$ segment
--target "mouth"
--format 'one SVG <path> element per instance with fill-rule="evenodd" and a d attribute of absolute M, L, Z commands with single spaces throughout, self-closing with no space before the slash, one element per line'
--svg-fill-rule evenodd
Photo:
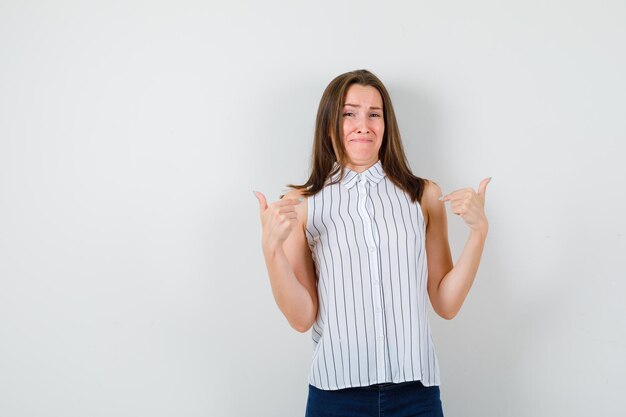
<path fill-rule="evenodd" d="M 373 140 L 364 138 L 354 138 L 356 139 L 351 139 L 350 142 L 364 143 L 368 143 L 373 142 Z"/>

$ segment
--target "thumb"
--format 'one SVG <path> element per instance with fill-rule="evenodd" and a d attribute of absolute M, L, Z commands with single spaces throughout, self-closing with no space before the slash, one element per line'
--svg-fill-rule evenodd
<path fill-rule="evenodd" d="M 492 177 L 489 177 L 485 179 L 481 181 L 481 182 L 478 189 L 478 194 L 482 196 L 484 196 L 486 191 L 487 184 L 491 181 Z"/>
<path fill-rule="evenodd" d="M 260 192 L 254 191 L 253 189 L 253 192 L 259 202 L 260 210 L 261 213 L 267 209 L 268 205 L 267 206 L 267 201 L 264 195 Z"/>

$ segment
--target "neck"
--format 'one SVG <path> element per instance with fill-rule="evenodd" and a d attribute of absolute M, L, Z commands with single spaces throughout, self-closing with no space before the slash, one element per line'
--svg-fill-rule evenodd
<path fill-rule="evenodd" d="M 346 168 L 348 168 L 353 171 L 360 173 L 365 171 L 374 165 L 378 162 L 378 159 L 372 160 L 374 161 L 360 162 L 355 163 L 349 162 L 345 164 Z"/>

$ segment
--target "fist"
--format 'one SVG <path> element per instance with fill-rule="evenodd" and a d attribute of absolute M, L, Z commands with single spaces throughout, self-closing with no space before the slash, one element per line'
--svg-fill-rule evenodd
<path fill-rule="evenodd" d="M 486 216 L 484 212 L 485 198 L 485 194 L 487 185 L 490 181 L 491 177 L 482 180 L 476 193 L 471 187 L 454 191 L 441 197 L 440 200 L 450 202 L 450 207 L 454 214 L 458 215 L 463 218 L 467 225 L 473 230 L 486 232 L 488 228 L 488 224 Z"/>
<path fill-rule="evenodd" d="M 265 196 L 260 192 L 253 191 L 259 203 L 260 216 L 262 228 L 262 233 L 263 245 L 267 247 L 271 247 L 275 245 L 282 245 L 292 231 L 298 223 L 296 205 L 300 204 L 303 200 L 302 198 L 298 199 L 282 199 L 268 205 Z"/>

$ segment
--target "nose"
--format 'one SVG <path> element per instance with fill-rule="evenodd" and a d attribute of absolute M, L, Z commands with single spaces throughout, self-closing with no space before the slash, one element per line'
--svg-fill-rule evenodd
<path fill-rule="evenodd" d="M 357 129 L 357 133 L 369 133 L 370 131 L 367 125 L 367 121 L 368 122 L 366 118 L 360 118 L 358 124 Z"/>

